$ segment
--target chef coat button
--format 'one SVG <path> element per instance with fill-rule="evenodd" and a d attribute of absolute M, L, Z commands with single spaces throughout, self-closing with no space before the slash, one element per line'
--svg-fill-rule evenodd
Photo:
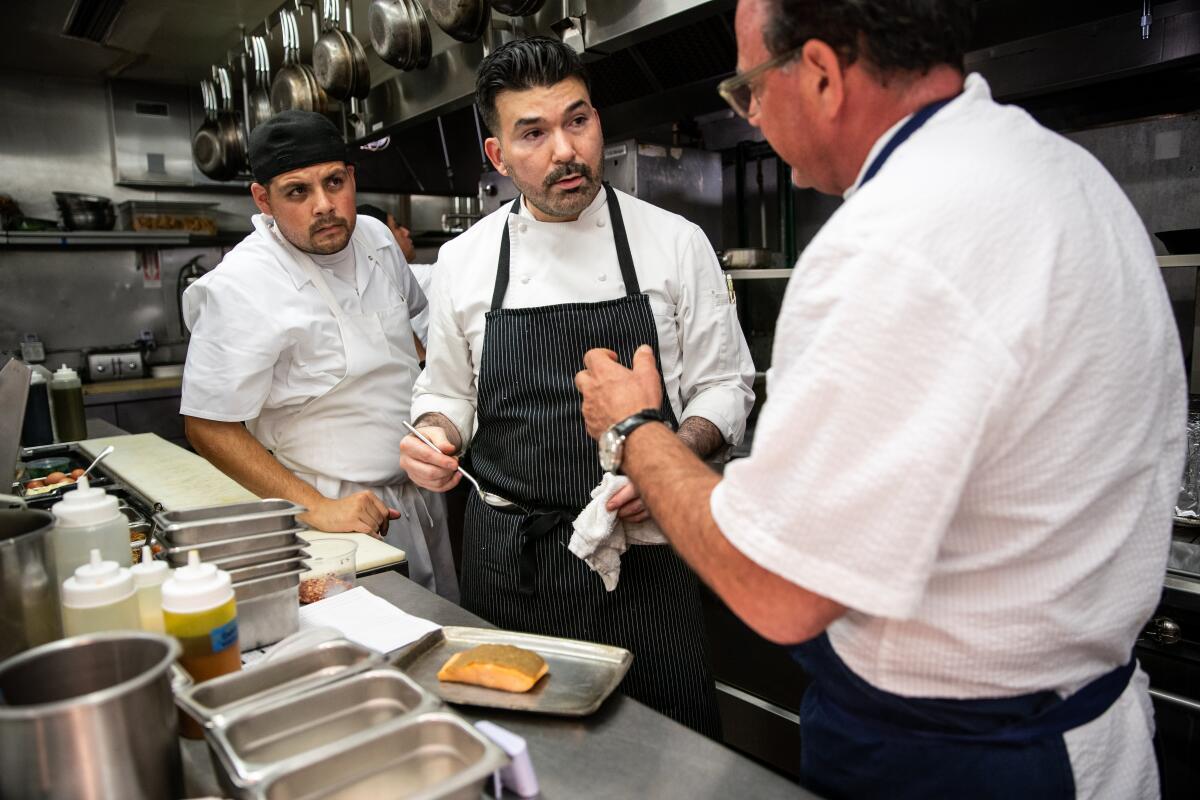
<path fill-rule="evenodd" d="M 598 280 L 600 281 L 606 281 L 606 274 L 600 274 Z"/>
<path fill-rule="evenodd" d="M 522 277 L 521 275 L 521 283 L 524 284 L 528 284 L 531 278 L 527 275 L 523 275 Z"/>
<path fill-rule="evenodd" d="M 606 223 L 604 219 L 600 218 L 596 220 L 596 225 L 599 227 L 604 227 Z"/>
<path fill-rule="evenodd" d="M 520 223 L 518 226 L 518 231 L 521 233 L 525 233 L 527 230 L 527 224 L 525 223 Z"/>

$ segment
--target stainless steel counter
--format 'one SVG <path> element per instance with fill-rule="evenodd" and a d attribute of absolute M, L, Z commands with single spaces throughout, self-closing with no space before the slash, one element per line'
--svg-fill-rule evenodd
<path fill-rule="evenodd" d="M 471 721 L 486 718 L 526 738 L 544 798 L 687 798 L 691 799 L 745 797 L 757 800 L 811 798 L 816 797 L 779 775 L 618 693 L 610 698 L 596 714 L 583 718 L 564 718 L 503 712 L 475 713 L 484 709 L 455 708 Z M 407 612 L 448 625 L 490 626 L 479 618 L 392 572 L 360 578 L 359 583 Z M 190 797 L 208 793 L 219 795 L 203 742 L 183 742 Z"/>

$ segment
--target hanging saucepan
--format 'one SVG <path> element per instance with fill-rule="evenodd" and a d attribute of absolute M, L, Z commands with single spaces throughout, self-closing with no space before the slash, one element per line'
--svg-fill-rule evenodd
<path fill-rule="evenodd" d="M 492 0 L 492 9 L 500 13 L 515 17 L 531 16 L 537 13 L 545 3 L 545 0 Z"/>
<path fill-rule="evenodd" d="M 472 42 L 480 38 L 486 30 L 490 15 L 490 0 L 429 0 L 429 12 L 440 28 L 453 38 L 465 42 Z"/>
<path fill-rule="evenodd" d="M 340 12 L 338 0 L 325 0 L 322 22 L 323 32 L 313 46 L 313 71 L 319 85 L 332 96 L 342 100 L 352 97 L 365 98 L 369 92 L 370 80 L 365 53 L 357 39 L 350 33 L 340 28 Z"/>
<path fill-rule="evenodd" d="M 219 88 L 220 111 L 217 116 L 218 130 L 222 145 L 223 164 L 225 177 L 219 180 L 230 180 L 246 167 L 247 157 L 246 133 L 242 123 L 242 115 L 235 110 L 232 80 L 228 68 L 220 67 L 215 70 Z"/>
<path fill-rule="evenodd" d="M 428 23 L 423 7 L 415 0 L 372 0 L 368 15 L 370 34 L 373 48 L 384 62 L 403 70 L 410 70 L 427 66 L 431 55 L 431 37 Z"/>
<path fill-rule="evenodd" d="M 432 40 L 430 28 L 426 12 L 419 0 L 403 0 L 411 9 L 412 16 L 416 23 L 418 36 L 415 41 L 415 69 L 421 69 L 427 67 L 431 59 L 432 51 Z"/>
<path fill-rule="evenodd" d="M 309 67 L 301 63 L 299 53 L 300 41 L 298 24 L 292 11 L 285 9 L 279 13 L 284 46 L 284 64 L 276 75 L 271 88 L 271 102 L 274 112 L 296 109 L 324 113 L 327 109 L 327 98 Z"/>
<path fill-rule="evenodd" d="M 200 86 L 205 115 L 205 119 L 201 126 L 195 133 L 192 140 L 193 159 L 198 169 L 205 175 L 215 180 L 223 180 L 224 160 L 217 118 L 218 111 L 215 88 L 211 80 L 201 80 Z"/>
<path fill-rule="evenodd" d="M 270 80 L 269 57 L 266 40 L 261 36 L 252 36 L 251 41 L 253 61 L 255 69 L 255 76 L 253 81 L 248 104 L 250 117 L 249 124 L 251 130 L 271 117 L 273 113 L 270 95 Z"/>
<path fill-rule="evenodd" d="M 354 88 L 351 96 L 362 100 L 368 97 L 371 87 L 371 79 L 368 61 L 363 43 L 351 32 L 349 23 L 343 32 L 350 47 L 354 70 Z"/>

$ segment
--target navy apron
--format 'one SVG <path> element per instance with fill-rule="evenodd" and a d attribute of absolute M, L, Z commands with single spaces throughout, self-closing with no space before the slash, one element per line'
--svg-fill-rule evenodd
<path fill-rule="evenodd" d="M 1135 668 L 1134 660 L 1101 676 L 1064 700 L 1051 690 L 1004 698 L 969 700 L 903 697 L 872 686 L 847 667 L 824 634 L 789 650 L 813 680 L 801 704 L 801 783 L 825 798 L 904 800 L 908 798 L 999 798 L 1022 800 L 1056 800 L 1075 797 L 1074 779 L 1063 733 L 1098 718 L 1121 696 Z M 873 178 L 890 154 L 950 100 L 925 106 L 902 127 L 869 166 L 860 186 Z"/>
<path fill-rule="evenodd" d="M 509 227 L 505 221 L 491 309 L 488 313 L 477 385 L 477 430 L 467 455 L 474 475 L 485 487 L 529 510 L 520 512 L 487 506 L 472 491 L 465 512 L 461 592 L 462 606 L 504 629 L 599 642 L 628 648 L 635 657 L 621 688 L 626 694 L 677 721 L 715 738 L 720 730 L 712 674 L 708 663 L 696 578 L 669 546 L 631 546 L 624 555 L 617 589 L 607 592 L 599 576 L 568 549 L 573 523 L 602 479 L 596 444 L 587 433 L 575 380 L 587 351 L 601 346 L 616 351 L 622 364 L 629 365 L 638 346 L 649 343 L 659 359 L 657 331 L 648 296 L 641 293 L 616 193 L 605 183 L 608 210 L 626 295 L 610 301 L 508 309 L 502 308 L 509 280 Z M 662 410 L 674 426 L 676 421 L 665 391 Z M 519 212 L 519 196 L 509 212 Z"/>

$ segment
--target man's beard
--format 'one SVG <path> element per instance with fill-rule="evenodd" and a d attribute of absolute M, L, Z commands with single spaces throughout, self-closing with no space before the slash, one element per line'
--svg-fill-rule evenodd
<path fill-rule="evenodd" d="M 543 181 L 541 185 L 537 186 L 526 184 L 518 179 L 514 170 L 506 164 L 511 178 L 528 203 L 548 216 L 566 218 L 575 218 L 592 203 L 601 186 L 604 161 L 600 161 L 595 171 L 584 162 L 573 162 L 556 167 Z M 568 190 L 557 190 L 552 187 L 557 182 L 572 175 L 580 175 L 583 179 L 578 187 Z"/>
<path fill-rule="evenodd" d="M 295 236 L 291 232 L 280 229 L 289 242 L 298 249 L 306 253 L 320 255 L 330 255 L 341 251 L 349 244 L 352 229 L 348 221 L 335 215 L 320 218 L 312 224 L 303 236 Z M 315 242 L 316 231 L 331 225 L 339 225 L 344 228 L 344 236 L 340 233 L 330 238 L 327 232 L 320 245 Z"/>

